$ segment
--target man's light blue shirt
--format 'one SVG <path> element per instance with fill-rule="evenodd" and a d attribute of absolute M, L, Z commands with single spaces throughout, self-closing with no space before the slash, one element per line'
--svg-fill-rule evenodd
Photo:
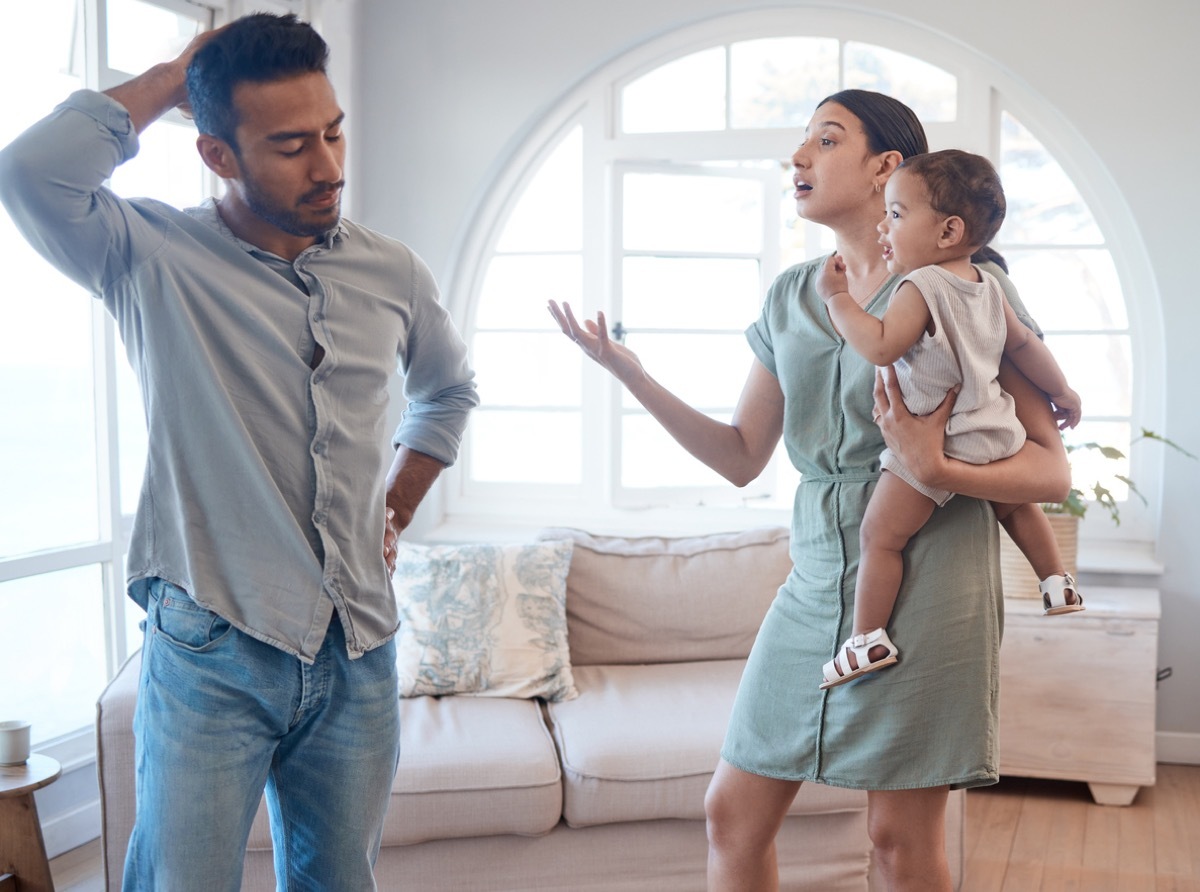
<path fill-rule="evenodd" d="M 184 212 L 152 199 L 122 199 L 102 185 L 116 167 L 137 153 L 138 141 L 125 108 L 104 94 L 80 90 L 0 153 L 0 196 L 20 230 L 50 262 L 101 300 L 116 320 L 143 394 L 149 437 L 148 459 L 128 557 L 129 593 L 144 606 L 146 579 L 162 577 L 254 637 L 311 662 L 336 610 L 352 656 L 358 656 L 393 637 L 399 618 L 383 556 L 385 474 L 390 460 L 386 422 L 389 379 L 399 369 L 408 406 L 392 441 L 451 464 L 456 458 L 469 411 L 479 403 L 465 345 L 444 309 L 429 269 L 409 248 L 394 240 L 345 220 L 292 263 L 240 240 L 223 224 L 212 201 Z M 325 355 L 310 368 L 317 345 Z"/>

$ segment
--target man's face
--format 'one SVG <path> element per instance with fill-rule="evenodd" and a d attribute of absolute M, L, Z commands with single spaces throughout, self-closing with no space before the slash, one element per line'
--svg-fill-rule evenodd
<path fill-rule="evenodd" d="M 234 89 L 233 100 L 239 123 L 236 129 L 238 176 L 228 184 L 240 200 L 263 224 L 284 234 L 305 239 L 315 239 L 334 227 L 339 220 L 345 153 L 341 110 L 325 74 L 309 73 L 278 81 L 240 84 Z"/>

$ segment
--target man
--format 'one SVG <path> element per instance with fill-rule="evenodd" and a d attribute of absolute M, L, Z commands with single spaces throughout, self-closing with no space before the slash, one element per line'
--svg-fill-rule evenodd
<path fill-rule="evenodd" d="M 125 889 L 237 890 L 249 827 L 266 784 L 280 889 L 373 890 L 372 872 L 398 754 L 399 726 L 394 636 L 398 621 L 390 580 L 395 542 L 440 471 L 455 459 L 468 413 L 478 402 L 464 344 L 441 305 L 430 272 L 406 246 L 339 217 L 345 149 L 341 112 L 326 74 L 327 46 L 311 27 L 295 18 L 257 14 L 195 39 L 181 56 L 103 94 L 80 90 L 0 153 L 0 197 L 33 246 L 102 301 L 116 319 L 143 390 L 150 450 L 128 561 L 129 595 L 147 611 L 136 729 L 138 814 L 125 866 Z M 138 149 L 138 133 L 176 105 L 193 110 L 202 160 L 225 181 L 223 197 L 183 212 L 152 200 L 119 198 L 101 184 Z M 404 374 L 407 404 L 390 470 L 382 459 L 388 381 L 397 363 Z"/>

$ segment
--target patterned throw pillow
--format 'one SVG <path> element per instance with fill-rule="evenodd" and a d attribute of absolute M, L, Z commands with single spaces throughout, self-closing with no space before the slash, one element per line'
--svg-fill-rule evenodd
<path fill-rule="evenodd" d="M 524 698 L 541 697 L 550 701 L 568 700 L 577 696 L 570 665 L 565 610 L 566 579 L 574 543 L 569 541 L 547 541 L 534 544 L 504 545 L 481 544 L 424 546 L 401 542 L 394 581 L 401 618 L 397 660 L 401 696 L 460 694 L 495 697 Z"/>

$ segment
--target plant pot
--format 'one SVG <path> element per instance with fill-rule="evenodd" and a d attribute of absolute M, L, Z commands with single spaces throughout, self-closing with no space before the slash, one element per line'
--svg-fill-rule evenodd
<path fill-rule="evenodd" d="M 1039 579 L 1024 555 L 1008 535 L 1002 526 L 1000 532 L 1000 560 L 1003 589 L 1006 597 L 1040 599 Z M 1048 513 L 1047 517 L 1056 538 L 1066 571 L 1073 576 L 1077 575 L 1076 561 L 1077 557 L 1079 518 L 1073 515 Z"/>

